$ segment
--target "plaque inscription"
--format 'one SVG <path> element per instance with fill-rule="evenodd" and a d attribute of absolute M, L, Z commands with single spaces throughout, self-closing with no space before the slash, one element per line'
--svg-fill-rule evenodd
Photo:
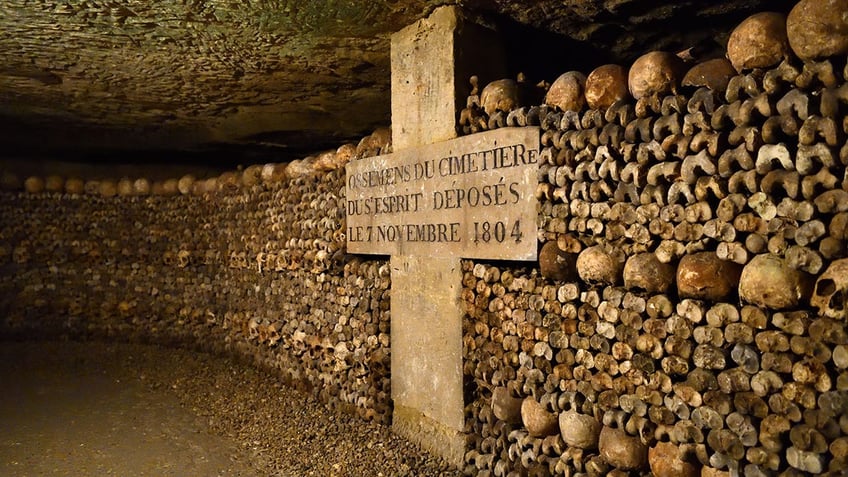
<path fill-rule="evenodd" d="M 504 128 L 348 163 L 346 167 L 346 221 L 347 249 L 349 253 L 392 255 L 409 255 L 513 260 L 536 260 L 537 241 L 535 188 L 537 184 L 540 133 L 537 127 Z"/>

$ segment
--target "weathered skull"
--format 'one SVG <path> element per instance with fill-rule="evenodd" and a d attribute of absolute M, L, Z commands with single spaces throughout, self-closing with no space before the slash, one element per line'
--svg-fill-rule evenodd
<path fill-rule="evenodd" d="M 815 285 L 813 296 L 810 301 L 813 306 L 819 309 L 819 314 L 828 317 L 836 319 L 844 319 L 848 317 L 848 259 L 842 259 L 833 262 L 819 278 Z"/>
<path fill-rule="evenodd" d="M 243 185 L 248 188 L 259 183 L 261 181 L 262 165 L 258 165 L 254 164 L 254 165 L 249 166 L 243 171 L 241 179 Z"/>
<path fill-rule="evenodd" d="M 148 179 L 144 178 L 138 178 L 133 183 L 133 194 L 143 196 L 150 195 L 151 191 L 151 183 Z"/>
<path fill-rule="evenodd" d="M 775 12 L 761 12 L 749 17 L 737 26 L 729 37 L 727 48 L 727 55 L 733 66 L 739 72 L 756 68 L 766 68 L 776 65 L 788 55 L 789 49 L 786 30 L 786 19 L 783 14 Z"/>
<path fill-rule="evenodd" d="M 286 179 L 285 172 L 285 164 L 268 163 L 262 166 L 261 175 L 263 182 L 268 183 L 278 183 Z"/>
<path fill-rule="evenodd" d="M 605 425 L 600 432 L 599 437 L 599 451 L 602 458 L 611 465 L 623 470 L 632 470 L 644 468 L 647 464 L 648 449 L 641 441 L 639 437 L 631 436 L 626 433 L 624 429 L 614 428 Z"/>
<path fill-rule="evenodd" d="M 546 242 L 539 253 L 540 271 L 543 276 L 554 280 L 567 281 L 573 281 L 577 279 L 576 266 L 576 262 L 577 254 L 568 253 L 559 249 L 556 242 Z"/>
<path fill-rule="evenodd" d="M 191 254 L 188 250 L 180 250 L 177 254 L 177 267 L 184 268 L 189 265 Z"/>
<path fill-rule="evenodd" d="M 172 266 L 176 264 L 176 257 L 174 253 L 170 251 L 165 251 L 162 256 L 163 261 L 164 265 L 168 266 Z"/>
<path fill-rule="evenodd" d="M 490 116 L 494 114 L 497 110 L 508 112 L 516 108 L 519 104 L 519 91 L 518 84 L 515 80 L 509 79 L 501 79 L 489 83 L 483 90 L 481 94 L 481 101 L 484 111 Z"/>
<path fill-rule="evenodd" d="M 220 252 L 216 250 L 212 249 L 208 249 L 205 253 L 202 258 L 202 263 L 205 265 L 210 265 L 214 263 L 218 260 L 220 256 Z"/>
<path fill-rule="evenodd" d="M 605 245 L 597 245 L 585 249 L 580 253 L 577 259 L 576 265 L 579 276 L 585 282 L 593 284 L 601 284 L 614 285 L 619 284 L 622 280 L 623 269 L 625 264 L 626 257 L 622 251 L 616 248 Z"/>
<path fill-rule="evenodd" d="M 739 284 L 738 288 L 740 297 L 743 301 L 767 308 L 774 309 L 783 309 L 796 307 L 803 303 L 810 294 L 811 276 L 805 272 L 791 268 L 783 258 L 770 254 L 762 254 L 756 256 L 745 266 L 739 279 Z"/>
<path fill-rule="evenodd" d="M 790 12 L 787 18 L 786 26 L 789 44 L 798 57 L 805 60 L 845 54 L 848 49 L 848 23 L 845 18 L 848 11 L 848 0 L 800 0 Z"/>
<path fill-rule="evenodd" d="M 521 409 L 521 418 L 530 436 L 543 437 L 557 434 L 559 430 L 557 416 L 549 411 L 531 396 L 527 396 L 522 402 Z"/>
<path fill-rule="evenodd" d="M 121 178 L 117 183 L 117 191 L 118 195 L 126 197 L 127 196 L 133 196 L 133 182 L 128 178 Z"/>
<path fill-rule="evenodd" d="M 678 293 L 680 297 L 709 300 L 719 302 L 729 298 L 738 285 L 742 267 L 735 263 L 719 259 L 715 252 L 701 252 L 684 256 L 680 261 L 677 270 L 677 281 Z"/>
<path fill-rule="evenodd" d="M 559 420 L 560 431 L 564 441 L 568 446 L 584 449 L 597 449 L 599 437 L 602 425 L 594 416 L 583 414 L 573 409 L 560 413 Z"/>
<path fill-rule="evenodd" d="M 682 60 L 674 54 L 660 51 L 652 51 L 641 56 L 634 62 L 629 71 L 628 82 L 630 92 L 634 99 L 638 99 L 656 94 L 676 93 L 680 80 L 685 72 L 685 66 Z"/>
<path fill-rule="evenodd" d="M 682 86 L 696 87 L 706 87 L 714 91 L 721 92 L 725 91 L 731 78 L 737 74 L 730 61 L 724 58 L 718 58 L 699 63 L 689 69 L 682 81 Z"/>
<path fill-rule="evenodd" d="M 639 289 L 654 293 L 665 293 L 675 281 L 676 269 L 674 265 L 660 262 L 654 253 L 650 252 L 631 256 L 625 264 L 623 272 L 624 282 L 625 287 L 629 289 Z"/>
<path fill-rule="evenodd" d="M 585 83 L 585 96 L 588 106 L 593 109 L 606 109 L 617 101 L 627 98 L 629 96 L 628 83 L 628 69 L 622 66 L 614 64 L 607 64 L 599 67 L 592 71 L 587 77 Z"/>
<path fill-rule="evenodd" d="M 178 180 L 177 187 L 179 193 L 183 195 L 187 195 L 191 193 L 192 187 L 195 181 L 196 180 L 194 176 L 189 174 L 190 175 L 185 175 Z"/>
<path fill-rule="evenodd" d="M 370 157 L 383 154 L 387 154 L 391 152 L 392 138 L 392 133 L 390 128 L 378 128 L 368 136 L 361 139 L 356 148 L 355 158 L 361 158 Z"/>
<path fill-rule="evenodd" d="M 50 192 L 58 193 L 63 191 L 64 187 L 64 180 L 61 176 L 55 175 L 49 175 L 45 180 L 45 191 Z"/>
<path fill-rule="evenodd" d="M 268 342 L 269 346 L 274 346 L 280 341 L 281 337 L 280 331 L 283 325 L 282 322 L 277 321 L 268 325 L 267 330 L 267 334 Z"/>
<path fill-rule="evenodd" d="M 24 182 L 24 188 L 26 192 L 31 193 L 39 193 L 44 191 L 45 185 L 44 180 L 40 177 L 36 176 L 32 176 L 27 178 Z"/>
<path fill-rule="evenodd" d="M 317 155 L 314 165 L 315 171 L 324 172 L 335 170 L 344 165 L 344 164 L 337 160 L 335 149 L 329 151 L 325 151 Z"/>
<path fill-rule="evenodd" d="M 564 111 L 581 111 L 586 103 L 584 93 L 586 82 L 586 77 L 583 73 L 576 71 L 571 71 L 562 74 L 555 80 L 548 91 L 544 102 L 550 106 L 557 107 Z"/>
<path fill-rule="evenodd" d="M 65 191 L 70 194 L 79 195 L 83 194 L 85 192 L 84 185 L 85 184 L 81 179 L 75 178 L 69 178 L 65 183 Z"/>
<path fill-rule="evenodd" d="M 259 339 L 261 325 L 260 320 L 255 317 L 251 317 L 246 324 L 246 333 L 249 339 Z"/>

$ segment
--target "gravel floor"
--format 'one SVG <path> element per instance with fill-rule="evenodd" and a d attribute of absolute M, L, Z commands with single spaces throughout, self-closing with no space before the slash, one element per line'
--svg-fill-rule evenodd
<path fill-rule="evenodd" d="M 438 459 L 428 455 L 382 426 L 329 410 L 306 395 L 281 385 L 276 377 L 255 368 L 210 355 L 147 345 L 63 342 L 0 342 L 0 423 L 0 474 L 12 476 L 47 475 L 154 475 L 207 476 L 211 475 L 276 476 L 453 476 L 462 474 Z"/>

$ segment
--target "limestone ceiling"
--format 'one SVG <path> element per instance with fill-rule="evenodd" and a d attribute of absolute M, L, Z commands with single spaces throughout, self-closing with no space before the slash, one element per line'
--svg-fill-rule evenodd
<path fill-rule="evenodd" d="M 419 0 L 0 0 L 0 157 L 64 157 L 80 160 L 143 161 L 230 161 L 285 160 L 353 140 L 378 126 L 389 125 L 389 35 L 447 2 Z M 461 3 L 468 11 L 498 27 L 514 46 L 513 51 L 541 79 L 551 79 L 559 72 L 608 61 L 627 61 L 652 48 L 681 49 L 697 44 L 704 50 L 717 49 L 735 23 L 754 11 L 770 9 L 787 12 L 793 2 L 780 0 L 540 0 L 529 2 L 510 0 L 468 0 Z M 574 56 L 574 51 L 592 51 L 592 58 Z"/>

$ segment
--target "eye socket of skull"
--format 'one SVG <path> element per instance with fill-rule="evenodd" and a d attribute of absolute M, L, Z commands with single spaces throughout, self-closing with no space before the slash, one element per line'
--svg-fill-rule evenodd
<path fill-rule="evenodd" d="M 832 294 L 836 291 L 836 287 L 834 282 L 830 279 L 823 279 L 816 285 L 816 289 L 815 293 L 819 296 L 827 296 Z"/>

